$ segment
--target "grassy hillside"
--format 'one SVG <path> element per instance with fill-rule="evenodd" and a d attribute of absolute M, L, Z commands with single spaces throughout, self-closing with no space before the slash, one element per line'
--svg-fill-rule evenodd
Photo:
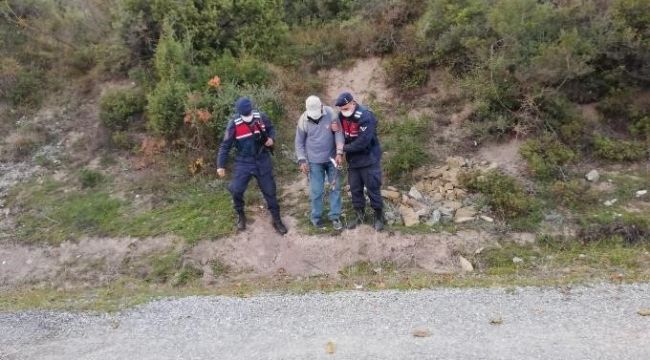
<path fill-rule="evenodd" d="M 145 237 L 169 234 L 180 237 L 190 247 L 202 240 L 214 240 L 234 234 L 226 180 L 215 179 L 213 157 L 236 97 L 250 95 L 276 124 L 280 141 L 274 159 L 277 180 L 284 186 L 300 181 L 293 160 L 293 139 L 296 120 L 309 94 L 326 94 L 328 74 L 349 78 L 359 59 L 379 58 L 382 88 L 370 89 L 365 99 L 379 118 L 386 185 L 406 194 L 413 185 L 429 182 L 445 201 L 463 202 L 457 207 L 471 207 L 492 221 L 401 227 L 399 195 L 389 208 L 397 219 L 391 231 L 428 234 L 469 229 L 500 235 L 526 231 L 536 238 L 532 248 L 517 251 L 533 257 L 548 251 L 578 253 L 577 247 L 620 249 L 619 254 L 637 264 L 650 239 L 650 196 L 641 191 L 650 189 L 650 2 L 643 0 L 538 1 L 534 0 L 308 0 L 304 1 L 152 0 L 1 0 L 0 9 L 0 156 L 5 171 L 0 200 L 7 211 L 1 237 L 22 243 L 54 245 L 84 237 Z M 484 148 L 514 143 L 522 164 L 480 164 Z M 512 247 L 473 258 L 475 266 L 512 272 Z M 291 192 L 285 192 L 284 207 L 306 232 L 306 196 L 290 204 Z M 448 155 L 470 159 L 459 172 L 446 165 Z M 251 207 L 264 204 L 254 184 L 247 194 Z M 442 165 L 454 180 L 427 181 Z M 585 180 L 585 174 L 597 168 L 599 180 Z M 181 261 L 175 261 L 172 272 L 187 268 Z"/>

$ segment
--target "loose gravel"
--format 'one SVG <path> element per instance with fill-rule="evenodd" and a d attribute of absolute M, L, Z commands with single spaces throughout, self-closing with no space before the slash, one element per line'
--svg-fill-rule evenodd
<path fill-rule="evenodd" d="M 650 317 L 638 314 L 641 309 L 650 308 L 650 284 L 613 285 L 602 284 L 571 289 L 541 288 L 475 289 L 436 289 L 415 291 L 345 292 L 329 294 L 313 293 L 305 295 L 269 295 L 247 298 L 212 296 L 160 300 L 116 314 L 41 312 L 0 313 L 0 359 L 135 359 L 139 360 L 154 359 L 650 359 Z M 429 336 L 414 337 L 415 329 Z"/>

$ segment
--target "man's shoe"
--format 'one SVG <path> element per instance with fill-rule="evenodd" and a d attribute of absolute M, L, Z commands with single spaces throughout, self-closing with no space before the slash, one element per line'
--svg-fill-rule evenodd
<path fill-rule="evenodd" d="M 343 224 L 341 223 L 340 219 L 336 218 L 338 219 L 333 219 L 332 222 L 333 229 L 339 231 L 337 230 L 341 230 L 343 228 Z"/>
<path fill-rule="evenodd" d="M 241 212 L 237 212 L 236 225 L 238 231 L 242 231 L 246 229 L 246 217 L 244 212 L 242 210 Z"/>
<path fill-rule="evenodd" d="M 375 215 L 374 222 L 373 226 L 376 231 L 382 231 L 384 228 L 384 224 L 385 220 L 383 215 L 383 211 L 380 209 L 375 209 Z"/>
<path fill-rule="evenodd" d="M 283 235 L 287 233 L 288 231 L 286 227 L 279 216 L 275 216 L 274 218 L 273 216 L 273 226 L 276 231 L 280 234 Z"/>
<path fill-rule="evenodd" d="M 364 223 L 364 219 L 365 215 L 363 209 L 355 209 L 355 214 L 354 216 L 349 223 L 348 226 L 349 229 L 354 229 L 355 227 Z"/>
<path fill-rule="evenodd" d="M 326 227 L 322 220 L 320 219 L 319 219 L 315 221 L 312 221 L 312 225 L 317 229 L 320 230 L 324 230 Z"/>

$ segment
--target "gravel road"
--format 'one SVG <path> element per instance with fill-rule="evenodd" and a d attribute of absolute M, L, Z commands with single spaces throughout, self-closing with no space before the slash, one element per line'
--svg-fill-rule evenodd
<path fill-rule="evenodd" d="M 0 313 L 0 359 L 272 359 L 650 359 L 650 316 L 641 316 L 639 312 L 650 307 L 650 284 L 596 285 L 563 290 L 547 288 L 477 289 L 437 289 L 417 291 L 345 292 L 331 294 L 285 295 L 267 295 L 250 298 L 212 297 L 193 297 L 160 300 L 116 314 L 101 314 L 46 312 Z M 415 338 L 413 331 L 420 327 L 428 336 Z"/>

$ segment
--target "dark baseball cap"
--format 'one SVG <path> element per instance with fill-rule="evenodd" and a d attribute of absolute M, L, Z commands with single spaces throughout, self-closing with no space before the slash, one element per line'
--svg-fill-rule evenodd
<path fill-rule="evenodd" d="M 241 115 L 246 116 L 250 115 L 253 109 L 253 105 L 251 100 L 247 97 L 241 97 L 236 101 L 235 105 L 236 111 Z"/>
<path fill-rule="evenodd" d="M 335 104 L 335 106 L 339 107 L 342 106 L 346 105 L 354 100 L 352 95 L 348 92 L 342 92 L 337 98 Z"/>

